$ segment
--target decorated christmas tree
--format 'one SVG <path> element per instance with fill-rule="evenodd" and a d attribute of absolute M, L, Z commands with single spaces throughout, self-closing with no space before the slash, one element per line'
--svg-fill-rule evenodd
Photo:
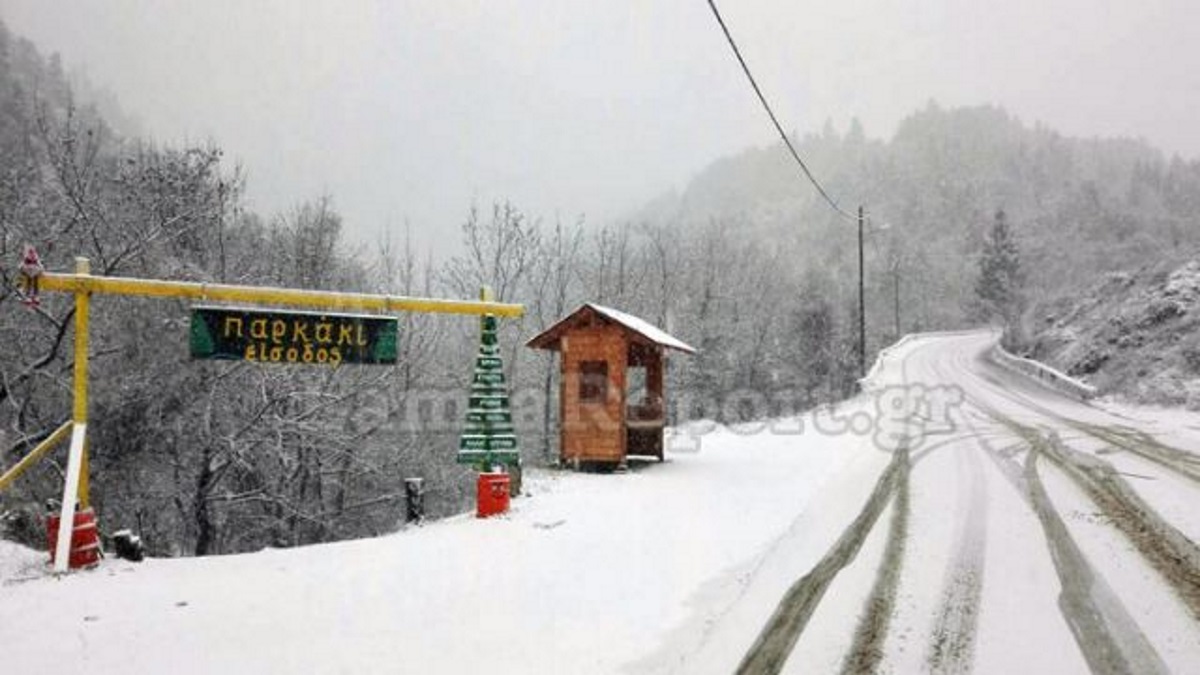
<path fill-rule="evenodd" d="M 516 466 L 519 455 L 518 444 L 515 436 L 497 333 L 497 318 L 486 314 L 481 320 L 481 344 L 475 363 L 465 427 L 460 439 L 457 459 L 459 463 L 476 465 L 484 472 L 497 465 Z"/>

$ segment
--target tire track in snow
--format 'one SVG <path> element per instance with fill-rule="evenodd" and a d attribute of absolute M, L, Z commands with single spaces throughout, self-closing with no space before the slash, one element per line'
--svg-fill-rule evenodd
<path fill-rule="evenodd" d="M 881 646 L 892 611 L 904 541 L 907 535 L 908 478 L 912 464 L 908 448 L 904 447 L 897 451 L 878 481 L 864 508 L 839 538 L 834 546 L 811 571 L 791 586 L 738 667 L 737 674 L 779 673 L 828 587 L 839 572 L 853 560 L 893 493 L 903 492 L 903 506 L 897 496 L 897 512 L 903 512 L 903 516 L 893 516 L 881 570 L 868 603 L 868 615 L 875 614 L 876 622 L 864 621 L 856 634 L 855 646 L 867 650 L 869 642 Z M 907 362 L 913 356 L 911 351 L 900 359 L 899 365 L 903 385 L 908 383 Z M 887 570 L 888 559 L 896 560 L 895 570 L 889 574 Z M 866 630 L 867 625 L 875 625 L 879 631 Z M 874 637 L 865 637 L 869 633 L 874 633 Z M 887 576 L 895 577 L 885 582 Z"/>
<path fill-rule="evenodd" d="M 1007 428 L 1028 446 L 1023 469 L 1012 454 L 995 451 L 982 437 L 980 441 L 996 465 L 1034 511 L 1041 525 L 1061 587 L 1058 605 L 1089 669 L 1098 675 L 1133 673 L 1167 673 L 1165 664 L 1102 577 L 1098 576 L 1072 537 L 1045 490 L 1038 474 L 1036 461 L 1046 445 L 1036 430 L 1018 422 L 965 391 L 966 399 L 995 422 Z M 997 382 L 991 385 L 1008 398 L 1059 420 L 1063 419 L 1032 401 L 1021 401 L 1001 390 Z M 958 368 L 966 370 L 965 364 L 960 363 Z"/>
<path fill-rule="evenodd" d="M 1072 537 L 1041 482 L 1037 466 L 1038 457 L 1045 454 L 1103 510 L 1106 502 L 1119 518 L 1128 520 L 1126 534 L 1151 565 L 1159 569 L 1142 548 L 1160 547 L 1171 538 L 1159 536 L 1165 530 L 1177 532 L 1150 508 L 1134 508 L 1132 504 L 1146 506 L 1115 471 L 1107 472 L 1103 497 L 1097 500 L 1079 475 L 1058 458 L 1077 459 L 1064 453 L 1054 454 L 1053 443 L 1047 443 L 1036 430 L 1000 413 L 975 395 L 967 394 L 968 401 L 992 419 L 1022 439 L 1029 449 L 1022 468 L 1013 453 L 996 450 L 979 434 L 978 439 L 1001 472 L 1029 504 L 1039 520 L 1062 588 L 1058 602 L 1061 611 L 1090 670 L 1095 673 L 1161 673 L 1167 670 L 1160 657 L 1103 578 L 1097 575 Z M 1013 392 L 987 373 L 972 371 L 965 359 L 959 358 L 958 368 L 975 375 L 980 383 L 997 395 L 1016 403 L 1028 411 L 1116 445 L 1111 435 L 1102 435 L 1107 428 L 1066 417 L 1017 392 Z M 1142 455 L 1155 454 L 1159 464 L 1184 475 L 1196 459 L 1195 455 L 1164 446 L 1148 435 L 1141 434 L 1126 441 L 1158 446 L 1155 453 L 1137 452 Z M 1175 551 L 1171 559 L 1177 563 L 1190 556 Z M 1158 530 L 1152 525 L 1156 520 L 1165 527 Z M 1194 548 L 1194 543 L 1179 535 L 1186 544 Z M 1120 505 L 1124 497 L 1131 497 L 1129 504 Z M 1112 467 L 1097 459 L 1095 464 Z M 1091 456 L 1080 456 L 1091 463 Z"/>
<path fill-rule="evenodd" d="M 883 656 L 883 645 L 893 613 L 907 539 L 910 508 L 909 487 L 910 464 L 906 461 L 900 466 L 895 481 L 892 517 L 889 528 L 889 534 L 876 579 L 865 605 L 865 610 L 859 622 L 851 648 L 842 663 L 841 672 L 845 674 L 872 672 L 876 670 Z"/>
<path fill-rule="evenodd" d="M 1146 503 L 1110 463 L 1089 453 L 1080 453 L 1067 448 L 1055 434 L 1044 442 L 1036 430 L 1015 421 L 984 404 L 977 404 L 989 415 L 1015 432 L 1052 461 L 1078 486 L 1180 598 L 1194 617 L 1200 620 L 1200 548 Z M 1118 430 L 1065 417 L 1024 397 L 997 389 L 1011 400 L 1036 413 L 1105 442 L 1137 454 L 1196 482 L 1200 474 L 1200 459 L 1191 453 L 1161 444 L 1151 436 L 1137 430 Z M 992 381 L 992 387 L 999 388 L 1000 383 Z"/>
<path fill-rule="evenodd" d="M 947 569 L 943 603 L 938 613 L 927 664 L 933 672 L 964 672 L 970 669 L 982 586 L 983 557 L 986 540 L 986 485 L 978 457 L 971 453 L 960 453 L 958 457 L 967 457 L 965 485 L 969 483 L 966 513 L 959 526 L 954 555 Z M 909 493 L 909 473 L 927 456 L 941 448 L 975 441 L 981 445 L 985 435 L 967 421 L 969 432 L 924 448 L 913 456 L 910 469 L 905 471 L 898 486 L 892 522 L 880 569 L 856 631 L 854 642 L 841 667 L 842 674 L 876 672 L 882 660 L 884 643 L 894 612 L 910 518 Z M 910 383 L 907 367 L 911 352 L 900 363 L 904 383 Z"/>
<path fill-rule="evenodd" d="M 789 588 L 754 643 L 743 658 L 736 672 L 745 675 L 758 675 L 779 673 L 816 608 L 836 575 L 854 559 L 895 490 L 900 472 L 908 470 L 909 460 L 908 450 L 904 448 L 896 452 L 892 460 L 882 474 L 862 510 L 840 537 L 834 546 L 812 569 Z"/>
<path fill-rule="evenodd" d="M 987 488 L 981 461 L 975 452 L 959 452 L 960 468 L 965 468 L 966 478 L 960 482 L 970 492 L 965 501 L 965 516 L 959 522 L 954 554 L 947 568 L 941 603 L 936 616 L 932 635 L 926 658 L 926 665 L 930 673 L 957 673 L 968 672 L 972 666 L 984 575 L 984 561 L 987 537 Z M 981 450 L 983 446 L 975 427 L 963 416 Z"/>
<path fill-rule="evenodd" d="M 965 469 L 967 476 L 960 475 L 960 485 L 967 485 L 968 495 L 963 501 L 965 514 L 960 521 L 953 556 L 948 563 L 941 603 L 936 613 L 924 664 L 930 673 L 963 673 L 972 670 L 983 586 L 987 537 L 987 483 L 979 454 L 964 449 L 959 454 L 960 470 Z M 1011 446 L 995 450 L 989 442 L 989 437 L 997 433 L 980 431 L 964 408 L 958 412 L 963 425 L 970 432 L 962 438 L 963 443 L 973 441 L 979 450 L 990 456 L 1020 494 L 1025 493 L 1018 466 L 1011 460 Z M 950 382 L 938 362 L 931 364 L 938 377 Z M 1004 429 L 1000 432 L 1007 436 L 1009 431 Z"/>
<path fill-rule="evenodd" d="M 979 401 L 974 401 L 975 405 L 1023 439 L 1029 447 L 1019 481 L 1026 501 L 1038 517 L 1061 585 L 1058 606 L 1090 670 L 1097 675 L 1149 674 L 1168 673 L 1165 664 L 1113 591 L 1094 570 L 1075 542 L 1041 482 L 1037 467 L 1037 458 L 1045 453 L 1046 443 L 1036 430 L 1018 423 Z M 989 454 L 1000 464 L 1004 474 L 1012 480 L 1015 458 L 998 456 L 995 452 Z"/>
<path fill-rule="evenodd" d="M 1200 458 L 1194 454 L 1162 443 L 1150 435 L 1140 431 L 1114 426 L 1109 427 L 1073 421 L 1064 418 L 1063 421 L 1078 430 L 1116 447 L 1123 449 L 1168 469 L 1200 485 Z"/>
<path fill-rule="evenodd" d="M 1062 587 L 1058 604 L 1092 673 L 1118 675 L 1128 673 L 1167 673 L 1166 666 L 1119 600 L 1104 581 L 1094 571 L 1070 534 L 1044 488 L 1037 470 L 1037 459 L 1043 452 L 1035 444 L 1026 457 L 1025 472 L 1031 502 L 1043 528 Z"/>
<path fill-rule="evenodd" d="M 1099 440 L 1137 455 L 1196 483 L 1200 483 L 1200 455 L 1162 443 L 1149 434 L 1120 425 L 1104 425 L 1081 421 L 1064 415 L 1038 403 L 1027 396 L 1011 391 L 992 374 L 981 372 L 974 373 L 995 392 L 1026 409 L 1063 424 Z M 1091 409 L 1102 410 L 1090 404 L 1082 404 Z"/>
<path fill-rule="evenodd" d="M 1200 622 L 1200 548 L 1170 524 L 1141 499 L 1111 464 L 1093 456 L 1075 451 L 1063 444 L 1056 434 L 1051 433 L 1042 450 L 1088 497 L 1171 587 L 1196 619 Z"/>

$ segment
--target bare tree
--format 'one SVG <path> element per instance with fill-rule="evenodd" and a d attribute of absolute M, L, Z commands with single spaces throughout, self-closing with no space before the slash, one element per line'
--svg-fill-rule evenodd
<path fill-rule="evenodd" d="M 566 227 L 561 222 L 556 222 L 553 232 L 543 239 L 534 273 L 532 308 L 537 331 L 544 330 L 568 312 L 568 303 L 579 294 L 575 287 L 580 275 L 580 253 L 584 239 L 581 218 L 574 226 Z M 545 460 L 550 460 L 553 435 L 551 428 L 554 418 L 554 402 L 556 398 L 553 385 L 556 369 L 556 355 L 550 352 L 538 353 L 535 358 L 541 361 L 540 383 L 542 394 L 542 453 Z"/>

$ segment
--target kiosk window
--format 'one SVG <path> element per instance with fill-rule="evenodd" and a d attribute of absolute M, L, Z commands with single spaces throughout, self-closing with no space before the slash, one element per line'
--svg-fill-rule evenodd
<path fill-rule="evenodd" d="M 632 366 L 627 369 L 627 377 L 626 400 L 630 405 L 643 405 L 649 402 L 649 393 L 647 385 L 647 369 L 643 366 Z"/>
<path fill-rule="evenodd" d="M 580 365 L 580 383 L 579 398 L 581 403 L 604 403 L 607 395 L 608 370 L 606 361 L 582 361 Z"/>

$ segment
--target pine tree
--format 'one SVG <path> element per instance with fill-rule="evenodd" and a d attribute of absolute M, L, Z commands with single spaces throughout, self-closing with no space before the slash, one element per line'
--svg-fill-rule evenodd
<path fill-rule="evenodd" d="M 975 289 L 977 306 L 976 311 L 978 319 L 988 321 L 998 319 L 1008 326 L 1014 326 L 1024 305 L 1022 290 L 1024 279 L 1020 264 L 1020 253 L 1003 210 L 998 210 L 984 244 L 979 263 L 980 267 Z"/>

